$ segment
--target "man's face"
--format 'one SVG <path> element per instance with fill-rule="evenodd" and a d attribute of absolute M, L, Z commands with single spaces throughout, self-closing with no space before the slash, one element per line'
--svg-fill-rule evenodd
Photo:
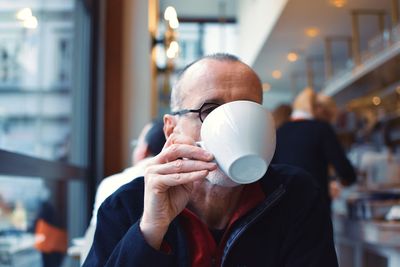
<path fill-rule="evenodd" d="M 240 62 L 222 61 L 218 61 L 210 59 L 205 59 L 191 66 L 184 75 L 181 81 L 181 95 L 183 99 L 181 108 L 186 109 L 197 109 L 206 102 L 222 104 L 238 100 L 247 100 L 256 102 L 261 104 L 262 100 L 262 88 L 258 78 L 250 68 Z M 196 141 L 200 141 L 200 131 L 202 123 L 199 118 L 198 113 L 189 113 L 182 116 L 176 116 L 177 122 L 174 131 L 191 137 Z M 224 174 L 219 170 L 210 173 L 211 180 L 218 184 L 228 186 L 233 185 L 230 179 L 226 177 L 219 177 Z"/>

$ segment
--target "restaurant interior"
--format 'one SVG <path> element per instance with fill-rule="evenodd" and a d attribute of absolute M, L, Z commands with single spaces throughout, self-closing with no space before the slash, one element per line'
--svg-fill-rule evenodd
<path fill-rule="evenodd" d="M 206 0 L 202 1 L 150 0 L 2 0 L 0 4 L 0 267 L 80 266 L 83 260 L 83 240 L 91 217 L 97 187 L 104 178 L 120 172 L 131 165 L 132 151 L 145 124 L 170 112 L 170 92 L 180 70 L 199 57 L 219 52 L 231 53 L 253 68 L 262 82 L 265 108 L 272 111 L 282 104 L 291 105 L 298 94 L 306 88 L 329 97 L 335 102 L 336 115 L 332 125 L 357 175 L 356 183 L 348 187 L 335 185 L 338 192 L 332 204 L 332 217 L 335 247 L 340 267 L 400 267 L 400 0 Z M 56 241 L 52 246 L 40 245 L 40 224 L 49 227 Z M 56 263 L 47 263 L 43 255 L 52 250 L 59 256 Z"/>

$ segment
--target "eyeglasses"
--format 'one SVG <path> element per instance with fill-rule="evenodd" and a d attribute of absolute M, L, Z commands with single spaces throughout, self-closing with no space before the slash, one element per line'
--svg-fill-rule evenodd
<path fill-rule="evenodd" d="M 215 109 L 219 106 L 220 106 L 220 104 L 214 103 L 205 103 L 198 109 L 183 109 L 178 111 L 172 112 L 172 115 L 183 115 L 189 113 L 198 113 L 200 121 L 203 122 L 206 117 Z"/>

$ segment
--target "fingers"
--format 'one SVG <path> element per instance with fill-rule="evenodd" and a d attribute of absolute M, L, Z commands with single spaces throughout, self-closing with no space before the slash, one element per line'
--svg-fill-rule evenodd
<path fill-rule="evenodd" d="M 159 164 L 170 162 L 175 160 L 184 158 L 197 160 L 204 161 L 210 161 L 213 159 L 213 155 L 205 150 L 197 146 L 192 138 L 184 135 L 176 134 L 171 134 L 168 138 L 164 147 L 161 153 L 156 156 L 154 163 Z"/>
<path fill-rule="evenodd" d="M 188 173 L 177 173 L 165 175 L 160 175 L 151 180 L 153 184 L 152 186 L 155 190 L 159 190 L 161 191 L 157 193 L 162 193 L 163 191 L 168 189 L 170 187 L 187 184 L 195 181 L 203 179 L 208 175 L 209 171 L 207 170 L 199 170 L 201 171 L 196 171 Z"/>
<path fill-rule="evenodd" d="M 217 167 L 216 163 L 210 161 L 214 158 L 212 154 L 197 146 L 192 138 L 183 135 L 173 134 L 167 139 L 167 142 L 161 153 L 157 155 L 146 169 L 145 174 L 145 181 L 155 187 L 162 188 L 161 191 L 169 187 L 186 184 L 198 179 L 205 178 L 209 172 L 215 170 Z"/>
<path fill-rule="evenodd" d="M 157 173 L 163 175 L 175 173 L 185 173 L 198 171 L 205 170 L 211 171 L 216 169 L 217 167 L 216 163 L 212 162 L 208 162 L 196 160 L 191 160 L 179 159 L 168 163 L 150 166 L 147 170 L 148 173 Z"/>
<path fill-rule="evenodd" d="M 198 160 L 203 161 L 210 161 L 213 159 L 213 155 L 205 150 L 196 146 L 192 145 L 182 144 L 172 144 L 172 145 L 166 148 L 157 156 L 158 158 L 158 162 L 161 163 L 165 163 L 173 161 L 177 159 L 182 159 L 182 158 Z"/>
<path fill-rule="evenodd" d="M 185 135 L 173 133 L 173 134 L 170 135 L 166 141 L 164 148 L 168 147 L 174 144 L 181 144 L 194 145 L 195 143 L 195 142 L 192 138 Z"/>

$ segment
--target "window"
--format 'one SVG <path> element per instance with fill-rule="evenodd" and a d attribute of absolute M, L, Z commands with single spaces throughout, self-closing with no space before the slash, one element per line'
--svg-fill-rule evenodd
<path fill-rule="evenodd" d="M 90 57 L 90 14 L 84 0 L 1 0 L 0 5 L 0 244 L 0 266 L 42 266 L 48 259 L 43 252 L 60 253 L 59 263 L 72 260 L 62 256 L 66 251 L 66 247 L 72 237 L 81 236 L 87 224 L 87 190 L 89 147 L 89 121 L 91 102 L 89 89 Z M 57 238 L 57 246 L 49 245 L 48 238 Z M 47 239 L 43 239 L 46 233 L 50 234 Z"/>
<path fill-rule="evenodd" d="M 237 43 L 237 23 L 198 22 L 181 22 L 176 32 L 177 40 L 179 47 L 179 52 L 177 58 L 172 59 L 168 65 L 164 42 L 160 42 L 156 45 L 157 57 L 157 64 L 159 71 L 157 81 L 159 85 L 159 116 L 169 112 L 169 107 L 170 89 L 176 77 L 176 73 L 187 65 L 196 60 L 202 56 L 220 52 L 228 53 L 236 55 L 238 50 Z M 158 41 L 164 41 L 162 35 L 167 30 L 163 20 L 159 26 Z M 166 66 L 174 66 L 173 73 L 171 73 L 171 69 Z"/>
<path fill-rule="evenodd" d="M 72 93 L 73 77 L 74 13 L 75 5 L 73 0 L 63 1 L 10 1 L 1 2 L 0 43 L 0 148 L 43 158 L 55 160 L 65 160 L 68 156 L 68 145 L 71 137 Z"/>

